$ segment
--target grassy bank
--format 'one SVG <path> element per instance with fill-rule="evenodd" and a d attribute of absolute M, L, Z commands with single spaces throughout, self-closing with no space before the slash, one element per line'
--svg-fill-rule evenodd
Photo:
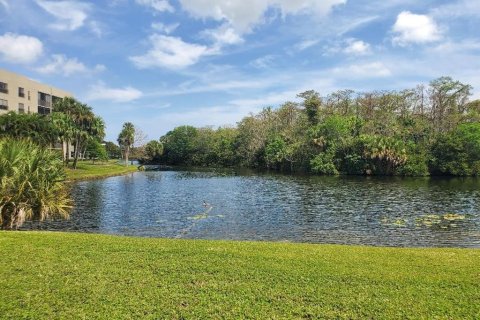
<path fill-rule="evenodd" d="M 126 166 L 118 163 L 118 160 L 110 160 L 107 162 L 99 162 L 93 163 L 90 161 L 81 161 L 79 162 L 76 170 L 70 169 L 71 168 L 66 169 L 67 173 L 67 180 L 79 180 L 92 179 L 103 178 L 113 176 L 121 175 L 137 171 L 137 166 L 133 165 Z"/>
<path fill-rule="evenodd" d="M 185 319 L 226 318 L 230 319 L 247 318 L 263 319 L 274 318 L 401 319 L 480 319 L 480 250 L 444 249 L 407 249 L 274 243 L 174 240 L 115 237 L 102 235 L 31 232 L 0 232 L 0 293 L 0 318 L 8 319 L 31 318 L 55 319 L 64 318 L 110 319 L 163 318 Z"/>

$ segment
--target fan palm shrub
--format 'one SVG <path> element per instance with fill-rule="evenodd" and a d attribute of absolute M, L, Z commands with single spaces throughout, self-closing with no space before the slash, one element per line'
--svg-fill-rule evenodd
<path fill-rule="evenodd" d="M 10 138 L 0 140 L 0 229 L 9 229 L 18 228 L 27 220 L 43 220 L 47 218 L 57 216 L 67 218 L 73 205 L 65 181 L 66 177 L 61 158 L 55 152 L 39 146 L 28 140 L 17 140 Z"/>

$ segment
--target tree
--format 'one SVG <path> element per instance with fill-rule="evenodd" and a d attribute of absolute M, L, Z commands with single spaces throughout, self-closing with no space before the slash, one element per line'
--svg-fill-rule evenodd
<path fill-rule="evenodd" d="M 431 107 L 431 118 L 433 122 L 435 130 L 438 132 L 445 132 L 454 128 L 458 123 L 461 116 L 466 112 L 466 106 L 468 102 L 468 98 L 471 94 L 472 86 L 454 80 L 450 77 L 441 77 L 430 82 L 430 86 L 429 91 Z"/>
<path fill-rule="evenodd" d="M 192 165 L 192 158 L 196 151 L 196 147 L 194 142 L 196 137 L 198 133 L 197 129 L 191 126 L 180 126 L 169 132 L 162 138 L 160 142 L 163 143 L 165 149 L 164 156 L 168 164 L 183 165 Z"/>
<path fill-rule="evenodd" d="M 45 147 L 49 147 L 56 142 L 58 133 L 50 118 L 39 114 L 19 114 L 14 112 L 10 112 L 0 116 L 0 137 L 10 137 L 18 139 L 27 138 L 31 139 L 32 141 Z"/>
<path fill-rule="evenodd" d="M 319 93 L 313 90 L 309 90 L 304 92 L 297 95 L 297 97 L 302 98 L 303 98 L 303 106 L 308 119 L 311 124 L 315 124 L 319 121 L 318 117 L 321 105 L 322 105 L 322 101 L 320 96 Z"/>
<path fill-rule="evenodd" d="M 460 125 L 453 131 L 440 135 L 437 141 L 433 144 L 431 154 L 432 154 L 431 169 L 434 173 L 465 176 L 470 175 L 480 175 L 480 123 L 466 123 Z"/>
<path fill-rule="evenodd" d="M 106 150 L 104 146 L 98 141 L 94 139 L 92 139 L 87 143 L 86 150 L 86 155 L 94 164 L 95 160 L 105 161 L 108 160 L 108 155 Z"/>
<path fill-rule="evenodd" d="M 74 147 L 74 158 L 73 169 L 77 168 L 78 159 L 85 149 L 86 148 L 86 144 L 90 138 L 96 138 L 99 140 L 103 139 L 105 126 L 103 120 L 94 114 L 91 107 L 85 104 L 79 102 L 73 98 L 70 97 L 66 97 L 57 101 L 54 106 L 54 112 L 62 112 L 67 116 L 74 125 L 74 126 L 68 128 L 69 132 L 64 134 L 71 137 Z"/>
<path fill-rule="evenodd" d="M 125 165 L 128 165 L 128 161 L 130 150 L 133 145 L 135 141 L 135 129 L 134 125 L 130 122 L 127 122 L 123 124 L 122 130 L 119 135 L 117 140 L 121 148 L 123 148 L 125 163 Z"/>
<path fill-rule="evenodd" d="M 109 159 L 120 159 L 121 155 L 121 151 L 119 146 L 114 143 L 110 141 L 107 141 L 105 144 L 105 148 Z"/>
<path fill-rule="evenodd" d="M 148 142 L 145 146 L 144 158 L 142 160 L 143 162 L 152 163 L 156 163 L 160 162 L 163 153 L 164 147 L 163 149 L 163 144 L 156 140 L 153 140 Z"/>
<path fill-rule="evenodd" d="M 39 146 L 30 141 L 7 138 L 0 141 L 0 197 L 0 228 L 5 229 L 11 229 L 21 226 L 24 221 L 34 219 L 42 220 L 54 216 L 67 217 L 72 206 L 67 187 L 64 182 L 66 176 L 63 167 L 61 159 L 55 153 L 48 149 Z"/>

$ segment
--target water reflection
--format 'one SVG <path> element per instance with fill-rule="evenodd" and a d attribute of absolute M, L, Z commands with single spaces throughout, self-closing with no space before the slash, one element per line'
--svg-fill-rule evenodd
<path fill-rule="evenodd" d="M 25 224 L 26 229 L 71 230 L 154 237 L 224 239 L 290 241 L 398 246 L 437 246 L 480 247 L 480 180 L 471 178 L 451 179 L 430 178 L 406 179 L 399 178 L 302 176 L 217 170 L 213 171 L 178 171 L 144 172 L 101 180 L 80 182 L 73 186 L 76 206 L 70 220 Z M 204 200 L 213 206 L 208 213 L 202 205 Z"/>

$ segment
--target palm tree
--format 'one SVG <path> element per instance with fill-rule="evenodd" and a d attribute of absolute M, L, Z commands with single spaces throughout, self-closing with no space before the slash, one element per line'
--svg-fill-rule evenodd
<path fill-rule="evenodd" d="M 58 142 L 60 142 L 62 146 L 62 158 L 64 163 L 68 165 L 69 155 L 69 147 L 74 135 L 75 128 L 75 124 L 69 116 L 64 113 L 60 112 L 55 112 L 50 115 L 55 129 Z"/>
<path fill-rule="evenodd" d="M 0 229 L 7 229 L 17 228 L 22 225 L 25 220 L 35 219 L 42 220 L 54 216 L 68 217 L 72 204 L 65 182 L 65 174 L 62 163 L 57 154 L 49 149 L 41 147 L 28 140 L 20 140 L 8 138 L 0 141 L 0 186 Z"/>
<path fill-rule="evenodd" d="M 134 143 L 135 139 L 134 140 L 135 134 L 135 128 L 133 124 L 129 122 L 127 122 L 123 124 L 122 131 L 121 131 L 117 140 L 120 146 L 123 147 L 124 151 L 125 165 L 128 165 L 128 160 L 130 149 Z"/>
<path fill-rule="evenodd" d="M 70 97 L 65 97 L 64 99 L 58 100 L 54 107 L 54 111 L 64 113 L 70 118 L 74 125 L 71 132 L 71 141 L 74 146 L 74 156 L 73 169 L 76 169 L 81 150 L 85 149 L 87 140 L 92 136 L 92 126 L 96 128 L 94 132 L 104 134 L 104 125 L 103 121 L 97 120 L 90 106 L 81 103 Z M 92 123 L 96 121 L 96 125 Z"/>

